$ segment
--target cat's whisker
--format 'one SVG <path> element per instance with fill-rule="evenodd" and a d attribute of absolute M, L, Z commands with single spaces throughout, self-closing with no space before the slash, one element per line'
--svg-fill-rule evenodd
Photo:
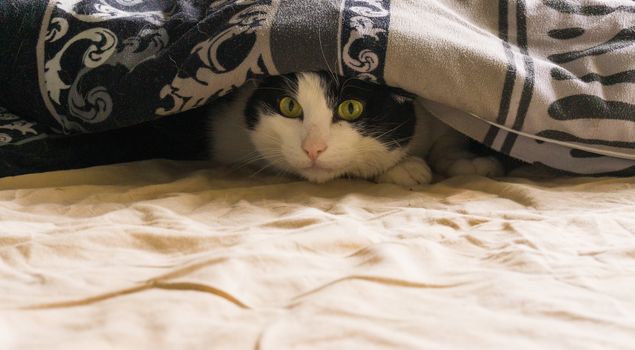
<path fill-rule="evenodd" d="M 285 82 L 287 86 L 289 91 L 293 93 L 295 96 L 298 93 L 296 84 L 288 77 L 283 75 L 284 76 L 281 76 L 283 81 Z"/>
<path fill-rule="evenodd" d="M 255 163 L 259 161 L 266 161 L 273 158 L 283 159 L 281 152 L 277 150 L 273 149 L 262 149 L 268 154 L 262 154 L 257 151 L 253 151 L 242 157 L 238 160 L 234 167 L 232 167 L 232 171 L 234 172 L 238 171 Z"/>
<path fill-rule="evenodd" d="M 232 172 L 236 172 L 252 165 L 261 160 L 266 160 L 265 156 L 261 158 L 257 159 L 254 159 L 250 161 L 241 163 L 242 164 L 237 164 L 237 166 L 231 168 Z"/>
<path fill-rule="evenodd" d="M 384 144 L 395 144 L 393 143 L 401 144 L 402 142 L 411 140 L 413 138 L 410 136 L 406 136 L 406 137 L 395 139 L 389 141 Z"/>
<path fill-rule="evenodd" d="M 233 164 L 232 169 L 236 171 L 241 169 L 254 163 L 262 159 L 254 158 L 246 160 Z"/>
<path fill-rule="evenodd" d="M 273 164 L 267 164 L 255 172 L 250 175 L 250 177 L 254 177 L 263 171 L 273 166 Z"/>
<path fill-rule="evenodd" d="M 411 140 L 413 138 L 410 136 L 405 136 L 405 137 L 394 139 L 388 140 L 390 141 L 386 141 L 380 142 L 384 145 L 393 144 L 401 144 L 402 142 Z"/>
<path fill-rule="evenodd" d="M 350 77 L 349 78 L 345 78 L 347 79 L 340 85 L 340 92 L 344 90 L 346 88 L 348 83 L 353 80 L 357 79 L 358 78 Z"/>
<path fill-rule="evenodd" d="M 328 69 L 328 71 L 338 86 L 339 84 L 339 79 L 337 75 L 334 71 L 330 66 L 324 52 L 321 37 L 321 32 L 319 26 L 318 28 L 318 40 L 321 52 L 322 57 Z"/>
<path fill-rule="evenodd" d="M 253 158 L 257 157 L 257 152 L 250 152 L 250 153 L 236 160 L 235 165 L 239 165 L 246 162 L 250 162 Z"/>
<path fill-rule="evenodd" d="M 378 135 L 373 135 L 373 137 L 378 138 L 380 138 L 390 133 L 391 133 L 405 125 L 405 124 L 409 122 L 408 120 L 405 121 L 399 124 L 393 128 Z"/>
<path fill-rule="evenodd" d="M 280 144 L 280 138 L 276 135 L 269 133 L 265 133 L 267 134 L 263 134 L 262 137 L 267 139 L 267 140 L 272 142 L 274 144 Z"/>
<path fill-rule="evenodd" d="M 292 173 L 284 169 L 280 168 L 279 167 L 277 174 L 276 172 L 276 177 L 278 177 L 292 175 Z"/>
<path fill-rule="evenodd" d="M 237 164 L 244 165 L 242 164 L 247 165 L 257 161 L 266 159 L 267 158 L 263 155 L 257 155 L 250 157 L 250 158 L 239 161 Z"/>

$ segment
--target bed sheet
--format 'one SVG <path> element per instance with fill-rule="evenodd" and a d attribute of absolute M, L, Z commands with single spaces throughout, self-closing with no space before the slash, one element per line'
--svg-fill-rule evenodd
<path fill-rule="evenodd" d="M 346 180 L 318 185 L 292 179 L 236 172 L 202 163 L 157 160 L 0 179 L 0 349 L 496 349 L 632 349 L 635 342 L 635 178 L 556 178 L 548 179 L 459 177 L 411 189 L 392 185 Z"/>

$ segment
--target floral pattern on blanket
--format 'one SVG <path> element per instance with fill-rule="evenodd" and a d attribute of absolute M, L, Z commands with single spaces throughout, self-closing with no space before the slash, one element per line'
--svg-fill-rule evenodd
<path fill-rule="evenodd" d="M 39 68 L 41 88 L 48 110 L 64 133 L 103 131 L 116 127 L 136 124 L 157 116 L 171 114 L 200 106 L 213 97 L 227 93 L 234 87 L 242 85 L 250 74 L 271 74 L 268 70 L 258 69 L 263 55 L 240 55 L 256 45 L 261 49 L 267 45 L 252 41 L 252 36 L 263 37 L 259 32 L 273 8 L 271 1 L 248 0 L 201 2 L 114 0 L 64 0 L 52 3 L 43 24 L 46 34 L 40 37 Z M 143 101 L 134 108 L 130 101 Z M 134 115 L 128 118 L 120 118 L 122 114 Z"/>
<path fill-rule="evenodd" d="M 16 115 L 11 113 L 4 107 L 0 106 L 0 147 L 10 144 L 29 142 L 46 137 L 46 129 L 42 127 L 37 123 L 25 120 Z"/>

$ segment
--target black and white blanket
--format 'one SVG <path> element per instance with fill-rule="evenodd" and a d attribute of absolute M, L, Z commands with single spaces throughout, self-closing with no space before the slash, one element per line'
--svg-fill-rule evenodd
<path fill-rule="evenodd" d="M 400 87 L 418 95 L 434 114 L 455 128 L 490 147 L 519 159 L 581 174 L 635 174 L 635 2 L 631 0 L 261 0 L 52 0 L 48 2 L 1 0 L 0 11 L 0 176 L 99 163 L 85 154 L 86 148 L 109 149 L 94 143 L 104 132 L 167 118 L 179 125 L 180 113 L 211 102 L 256 76 L 281 74 L 297 71 L 326 70 Z M 121 147 L 107 158 L 112 161 L 125 160 Z M 156 135 L 169 135 L 172 125 Z M 143 141 L 145 128 L 139 128 L 139 139 Z"/>

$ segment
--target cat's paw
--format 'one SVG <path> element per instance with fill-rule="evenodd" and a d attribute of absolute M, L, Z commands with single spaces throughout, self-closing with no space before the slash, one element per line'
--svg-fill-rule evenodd
<path fill-rule="evenodd" d="M 431 182 L 432 178 L 432 172 L 430 168 L 424 160 L 417 157 L 408 157 L 376 178 L 376 181 L 380 183 L 390 183 L 405 186 L 412 186 L 420 184 L 427 184 Z"/>
<path fill-rule="evenodd" d="M 449 176 L 472 175 L 477 175 L 491 177 L 504 176 L 504 169 L 499 160 L 490 156 L 488 157 L 479 157 L 468 159 L 456 159 L 447 169 L 445 174 Z"/>

